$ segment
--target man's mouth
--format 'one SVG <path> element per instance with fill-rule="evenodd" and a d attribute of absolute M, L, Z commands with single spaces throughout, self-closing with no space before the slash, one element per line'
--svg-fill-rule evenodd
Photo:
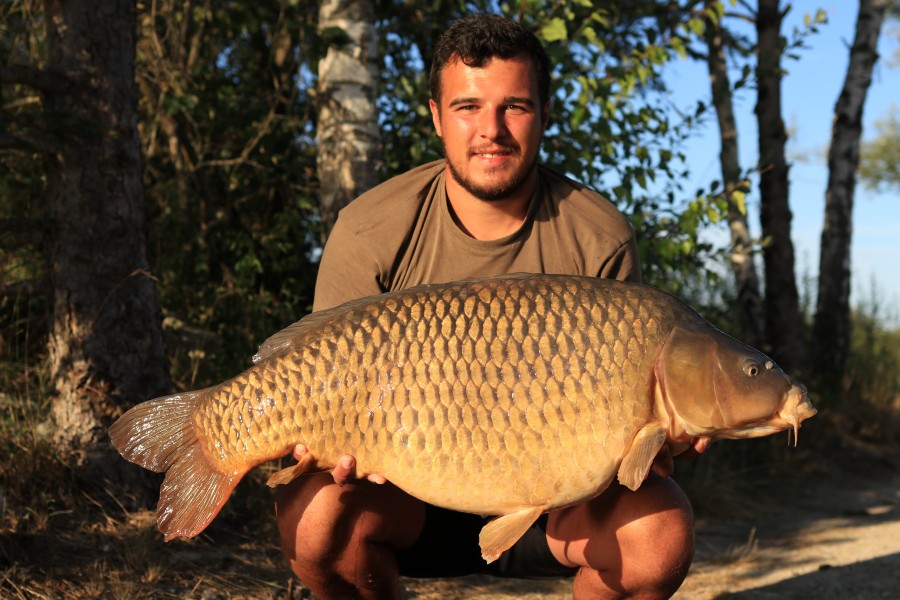
<path fill-rule="evenodd" d="M 485 150 L 472 150 L 471 154 L 480 158 L 489 159 L 497 158 L 512 155 L 516 152 L 516 149 L 511 147 L 502 147 Z"/>

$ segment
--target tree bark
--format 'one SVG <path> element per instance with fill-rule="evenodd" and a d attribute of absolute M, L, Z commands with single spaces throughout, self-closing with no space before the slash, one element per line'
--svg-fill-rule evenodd
<path fill-rule="evenodd" d="M 133 468 L 110 451 L 106 429 L 112 420 L 131 405 L 166 392 L 170 386 L 162 339 L 161 316 L 145 250 L 145 229 L 134 77 L 136 7 L 131 0 L 44 0 L 48 67 L 79 83 L 65 90 L 44 90 L 45 108 L 61 119 L 58 134 L 63 142 L 56 153 L 45 154 L 45 202 L 50 222 L 50 276 L 53 293 L 53 320 L 49 343 L 49 359 L 53 391 L 52 411 L 58 442 L 91 477 L 99 475 L 115 482 L 133 481 Z"/>
<path fill-rule="evenodd" d="M 806 371 L 807 363 L 803 324 L 799 307 L 799 299 L 794 269 L 795 261 L 791 233 L 792 214 L 789 206 L 788 177 L 789 168 L 785 157 L 786 133 L 781 110 L 781 59 L 784 43 L 780 30 L 784 14 L 779 7 L 779 0 L 759 0 L 756 26 L 758 41 L 757 81 L 758 97 L 755 109 L 759 129 L 760 213 L 762 234 L 765 241 L 763 251 L 765 271 L 765 307 L 768 347 L 772 356 L 788 372 L 802 373 Z"/>
<path fill-rule="evenodd" d="M 320 63 L 317 90 L 317 161 L 320 207 L 324 238 L 330 233 L 339 211 L 358 195 L 377 184 L 381 158 L 381 141 L 375 102 L 379 72 L 373 0 L 322 0 L 319 14 L 319 32 L 328 45 L 327 55 Z"/>
<path fill-rule="evenodd" d="M 854 40 L 850 50 L 850 58 L 843 86 L 835 107 L 831 143 L 828 157 L 829 175 L 826 196 L 823 231 L 821 237 L 818 293 L 814 332 L 814 359 L 817 370 L 825 379 L 825 389 L 839 390 L 850 347 L 851 325 L 850 313 L 852 216 L 857 169 L 859 165 L 863 110 L 874 66 L 878 58 L 877 46 L 888 3 L 888 0 L 860 0 Z"/>
<path fill-rule="evenodd" d="M 737 196 L 745 193 L 748 183 L 741 175 L 738 151 L 738 133 L 735 119 L 731 86 L 727 70 L 723 39 L 724 31 L 721 25 L 708 20 L 706 25 L 705 36 L 707 47 L 707 65 L 710 78 L 713 104 L 715 108 L 719 127 L 721 144 L 720 159 L 724 192 L 728 208 L 727 217 L 730 233 L 731 248 L 730 261 L 735 281 L 743 338 L 751 345 L 758 348 L 763 347 L 765 326 L 763 299 L 760 294 L 759 281 L 754 261 L 752 239 L 749 232 L 745 202 L 739 202 Z"/>

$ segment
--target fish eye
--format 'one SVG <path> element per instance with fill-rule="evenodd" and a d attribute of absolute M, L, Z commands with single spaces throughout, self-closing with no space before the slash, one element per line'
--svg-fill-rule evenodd
<path fill-rule="evenodd" d="M 745 359 L 743 366 L 743 371 L 747 376 L 752 378 L 757 377 L 760 373 L 760 367 L 757 362 L 751 359 Z"/>

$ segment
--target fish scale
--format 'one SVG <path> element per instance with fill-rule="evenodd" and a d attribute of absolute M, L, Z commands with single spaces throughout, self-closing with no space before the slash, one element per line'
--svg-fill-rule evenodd
<path fill-rule="evenodd" d="M 616 478 L 633 489 L 640 485 L 662 444 L 680 448 L 698 437 L 746 437 L 794 427 L 814 412 L 804 391 L 763 355 L 722 334 L 676 298 L 648 286 L 586 277 L 543 275 L 520 275 L 418 287 L 355 301 L 307 317 L 264 342 L 252 368 L 213 388 L 156 399 L 131 409 L 109 431 L 114 444 L 128 460 L 166 472 L 158 510 L 158 525 L 167 538 L 197 535 L 215 515 L 241 477 L 253 466 L 289 453 L 296 443 L 305 444 L 323 469 L 345 454 L 355 455 L 360 473 L 377 473 L 421 500 L 456 510 L 501 516 L 486 526 L 480 538 L 485 559 L 494 560 L 541 512 L 581 502 L 600 493 Z M 691 382 L 708 370 L 739 359 L 767 365 L 761 390 L 747 387 L 739 367 L 725 374 L 755 396 L 749 407 L 704 408 L 719 402 L 713 385 Z M 271 481 L 282 484 L 313 465 L 301 464 L 274 475 Z M 734 414 L 734 423 L 695 422 L 695 412 L 702 422 L 706 414 Z M 700 357 L 700 367 L 688 364 L 691 355 Z"/>

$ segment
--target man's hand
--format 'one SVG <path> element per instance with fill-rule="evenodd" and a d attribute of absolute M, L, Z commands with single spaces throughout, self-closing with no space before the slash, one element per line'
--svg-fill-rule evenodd
<path fill-rule="evenodd" d="M 669 477 L 674 470 L 673 452 L 669 444 L 665 444 L 655 458 L 652 467 L 652 471 L 663 477 Z M 685 460 L 695 460 L 708 449 L 711 443 L 710 438 L 700 437 L 694 439 L 690 445 L 685 449 L 677 454 L 677 458 Z"/>
<path fill-rule="evenodd" d="M 342 455 L 335 466 L 332 471 L 332 475 L 336 484 L 342 486 L 350 480 L 357 478 L 355 457 L 348 455 Z M 305 444 L 297 444 L 294 449 L 293 454 L 294 458 L 299 462 L 305 460 L 309 460 L 308 455 L 309 451 Z M 387 482 L 386 478 L 378 474 L 366 474 L 365 479 L 376 484 L 383 484 Z"/>

